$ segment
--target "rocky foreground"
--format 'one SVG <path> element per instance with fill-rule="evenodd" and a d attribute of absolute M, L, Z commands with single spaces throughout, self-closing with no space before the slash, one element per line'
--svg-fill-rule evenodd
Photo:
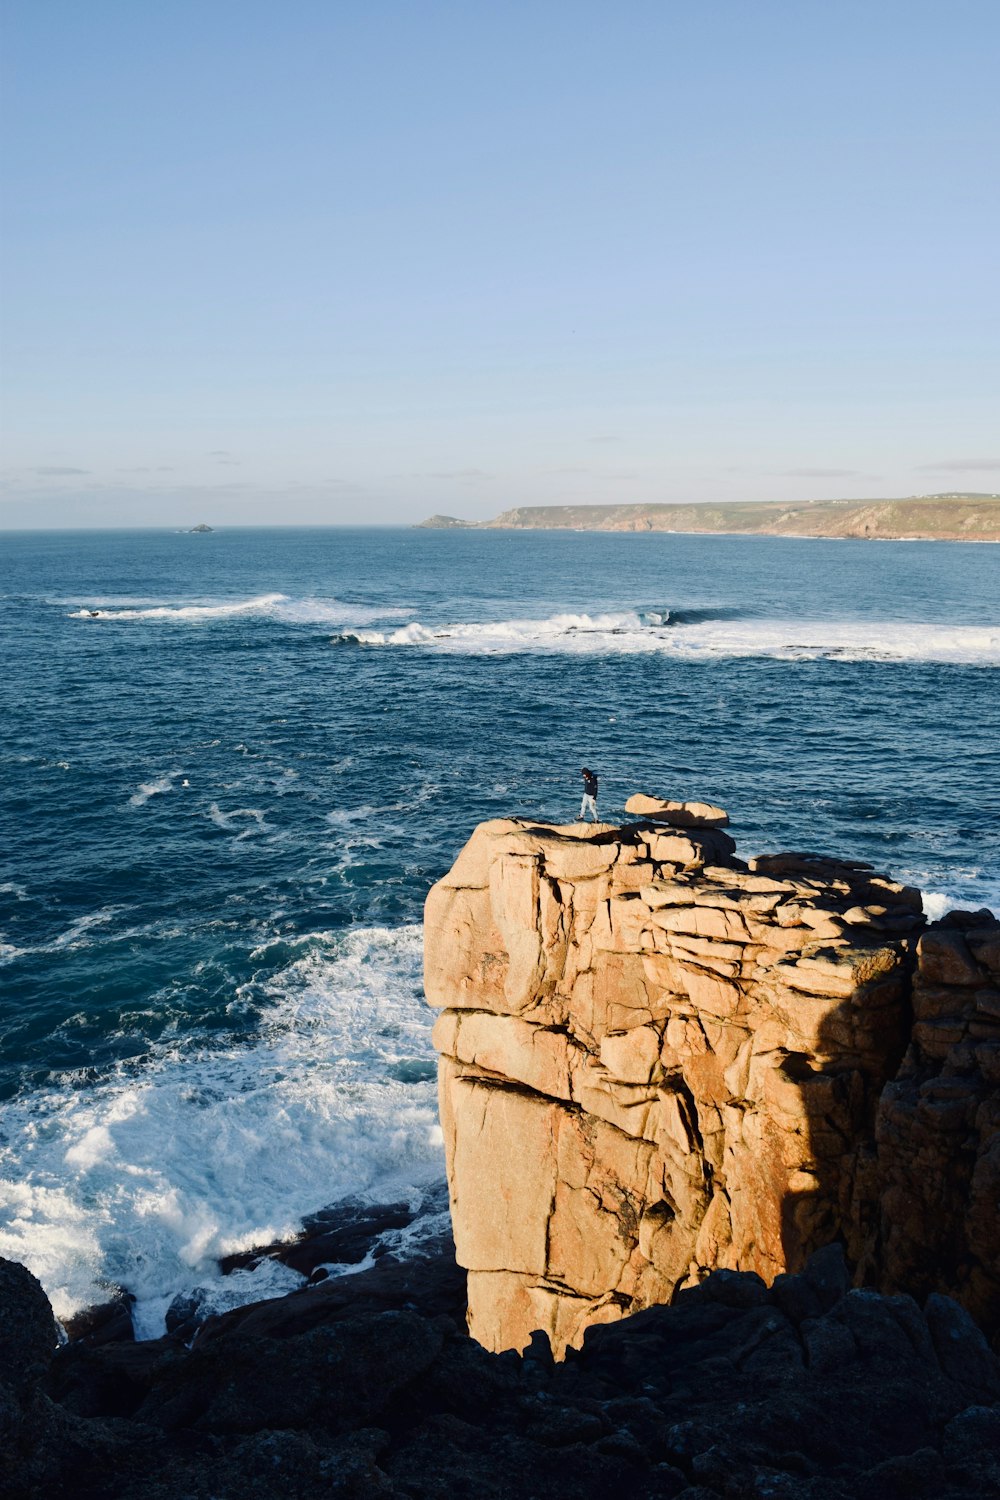
<path fill-rule="evenodd" d="M 465 1330 L 464 1277 L 444 1245 L 426 1259 L 401 1265 L 387 1256 L 375 1268 L 206 1322 L 190 1350 L 177 1335 L 148 1344 L 79 1342 L 54 1354 L 55 1328 L 45 1294 L 23 1266 L 0 1261 L 0 1490 L 12 1500 L 273 1500 L 278 1497 L 408 1500 L 450 1500 L 456 1496 L 522 1500 L 603 1500 L 616 1493 L 661 1500 L 982 1500 L 1000 1493 L 1000 1364 L 969 1315 L 954 1301 L 932 1294 L 922 1310 L 913 1299 L 853 1289 L 838 1246 L 817 1253 L 801 1274 L 780 1276 L 770 1288 L 753 1273 L 718 1272 L 665 1306 L 588 1332 L 582 1349 L 555 1365 L 543 1335 L 521 1355 L 487 1353 Z"/>

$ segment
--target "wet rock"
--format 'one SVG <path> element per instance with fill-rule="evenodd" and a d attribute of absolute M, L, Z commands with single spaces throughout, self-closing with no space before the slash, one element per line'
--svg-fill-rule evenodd
<path fill-rule="evenodd" d="M 135 1297 L 123 1288 L 116 1288 L 113 1296 L 106 1302 L 94 1305 L 67 1318 L 62 1325 L 66 1337 L 71 1341 L 83 1341 L 92 1344 L 134 1340 L 132 1309 Z"/>
<path fill-rule="evenodd" d="M 192 1335 L 205 1314 L 206 1298 L 204 1288 L 196 1288 L 190 1293 L 177 1295 L 168 1306 L 164 1319 L 167 1334 L 177 1334 L 184 1339 Z"/>
<path fill-rule="evenodd" d="M 277 1259 L 302 1275 L 309 1276 L 321 1265 L 353 1265 L 384 1252 L 379 1243 L 390 1231 L 403 1229 L 413 1222 L 417 1211 L 407 1203 L 373 1205 L 349 1198 L 306 1218 L 301 1233 L 292 1241 L 282 1241 L 225 1256 L 218 1262 L 224 1274 L 255 1267 L 264 1258 Z"/>

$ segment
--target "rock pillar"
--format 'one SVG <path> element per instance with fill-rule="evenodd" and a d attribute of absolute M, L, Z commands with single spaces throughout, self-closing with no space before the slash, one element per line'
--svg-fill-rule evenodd
<path fill-rule="evenodd" d="M 482 824 L 427 899 L 425 993 L 442 1012 L 435 1030 L 452 1215 L 459 1263 L 468 1269 L 469 1329 L 489 1349 L 524 1348 L 535 1328 L 545 1330 L 558 1357 L 594 1323 L 612 1321 L 672 1295 L 717 1268 L 758 1271 L 766 1280 L 801 1267 L 810 1252 L 857 1223 L 863 1142 L 872 1142 L 879 1096 L 898 1066 L 909 1039 L 909 977 L 922 920 L 919 894 L 860 865 L 796 854 L 737 861 L 722 809 L 641 798 L 627 805 L 637 820 L 629 824 L 556 827 L 509 819 Z"/>

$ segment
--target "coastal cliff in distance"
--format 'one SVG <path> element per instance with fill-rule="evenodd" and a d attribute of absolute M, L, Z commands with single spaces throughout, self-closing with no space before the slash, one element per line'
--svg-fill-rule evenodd
<path fill-rule="evenodd" d="M 457 1259 L 468 1272 L 468 1329 L 489 1350 L 522 1349 L 541 1328 L 558 1358 L 581 1343 L 586 1329 L 665 1302 L 717 1271 L 757 1273 L 769 1285 L 802 1270 L 809 1255 L 840 1239 L 857 1283 L 921 1297 L 947 1291 L 992 1329 L 1000 1323 L 1000 926 L 989 912 L 955 913 L 927 929 L 918 893 L 856 864 L 795 853 L 738 861 L 722 809 L 636 797 L 627 804 L 631 824 L 556 827 L 506 819 L 481 825 L 426 902 L 426 998 L 444 1011 L 436 1026 L 441 1106 Z"/>
<path fill-rule="evenodd" d="M 534 506 L 514 508 L 489 521 L 472 523 L 437 514 L 421 524 L 426 529 L 584 530 L 630 532 L 672 532 L 870 539 L 875 540 L 931 540 L 1000 541 L 1000 495 L 950 493 L 901 499 L 711 504 L 645 504 Z"/>

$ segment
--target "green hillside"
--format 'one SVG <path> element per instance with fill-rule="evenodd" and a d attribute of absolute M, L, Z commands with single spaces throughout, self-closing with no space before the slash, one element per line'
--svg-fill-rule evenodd
<path fill-rule="evenodd" d="M 464 525 L 484 529 L 561 529 L 611 531 L 663 531 L 861 538 L 1000 541 L 1000 496 L 955 493 L 898 499 L 844 500 L 791 503 L 782 502 L 670 505 L 584 505 L 517 507 L 487 522 L 467 523 L 451 518 L 435 517 L 421 524 L 432 527 Z"/>

